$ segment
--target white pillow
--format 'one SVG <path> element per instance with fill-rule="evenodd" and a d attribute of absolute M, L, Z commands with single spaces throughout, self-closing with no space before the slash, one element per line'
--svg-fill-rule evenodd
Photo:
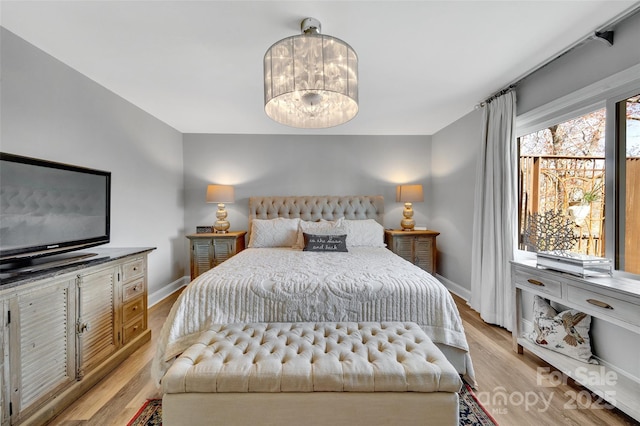
<path fill-rule="evenodd" d="M 344 226 L 347 232 L 347 247 L 355 247 L 359 246 L 374 247 L 385 247 L 384 238 L 384 227 L 373 219 L 368 219 L 364 220 L 344 220 Z"/>
<path fill-rule="evenodd" d="M 298 230 L 299 218 L 290 219 L 286 218 L 278 218 L 274 219 L 252 219 L 251 232 L 248 247 L 253 248 L 286 247 L 291 247 L 296 243 Z"/>
<path fill-rule="evenodd" d="M 344 218 L 339 218 L 338 220 L 332 221 L 321 220 L 317 222 L 300 220 L 298 228 L 297 240 L 293 248 L 303 249 L 305 246 L 303 233 L 319 235 L 334 235 L 345 234 L 346 230 L 344 226 Z"/>

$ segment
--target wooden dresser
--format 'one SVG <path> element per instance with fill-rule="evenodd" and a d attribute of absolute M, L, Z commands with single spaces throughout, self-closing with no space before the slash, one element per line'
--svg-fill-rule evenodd
<path fill-rule="evenodd" d="M 385 241 L 389 249 L 401 257 L 420 267 L 433 275 L 436 275 L 436 237 L 441 233 L 429 230 L 419 231 L 385 230 Z"/>
<path fill-rule="evenodd" d="M 3 274 L 0 289 L 0 312 L 5 320 L 0 338 L 0 424 L 5 425 L 28 424 L 40 425 L 45 423 L 77 399 L 137 349 L 150 339 L 150 332 L 147 328 L 147 256 L 154 248 L 96 248 L 70 254 L 77 257 L 56 263 L 44 264 L 31 271 Z"/>
<path fill-rule="evenodd" d="M 192 280 L 238 253 L 245 249 L 245 239 L 246 231 L 232 231 L 225 233 L 203 233 L 187 235 L 187 237 L 190 241 L 190 260 L 191 280 Z"/>

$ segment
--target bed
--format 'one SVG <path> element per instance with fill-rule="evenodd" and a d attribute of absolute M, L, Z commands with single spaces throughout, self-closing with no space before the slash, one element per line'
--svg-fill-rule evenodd
<path fill-rule="evenodd" d="M 251 197 L 249 201 L 249 247 L 191 282 L 176 301 L 161 332 L 152 368 L 152 375 L 158 384 L 173 360 L 196 341 L 199 335 L 215 324 L 259 322 L 375 321 L 411 321 L 420 326 L 468 383 L 475 385 L 473 368 L 461 319 L 452 297 L 443 285 L 430 274 L 406 261 L 385 248 L 382 224 L 385 203 L 382 196 L 307 196 L 303 197 Z M 303 251 L 304 235 L 347 235 L 343 242 L 347 251 L 323 252 Z"/>

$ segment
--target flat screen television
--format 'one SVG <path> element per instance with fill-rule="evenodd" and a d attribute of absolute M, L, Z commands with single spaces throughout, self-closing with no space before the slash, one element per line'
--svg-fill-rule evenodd
<path fill-rule="evenodd" d="M 0 153 L 0 268 L 7 269 L 12 264 L 19 267 L 44 257 L 83 249 L 110 242 L 110 210 L 111 172 L 104 171 L 5 153 Z"/>

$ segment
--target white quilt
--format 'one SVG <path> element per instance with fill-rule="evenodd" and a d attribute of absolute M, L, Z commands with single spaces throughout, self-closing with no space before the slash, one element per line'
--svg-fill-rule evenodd
<path fill-rule="evenodd" d="M 401 321 L 417 323 L 435 343 L 447 345 L 466 352 L 467 380 L 474 384 L 473 372 L 461 319 L 452 297 L 443 285 L 431 275 L 385 248 L 365 247 L 351 247 L 347 253 L 311 252 L 285 248 L 262 248 L 246 249 L 190 283 L 173 306 L 161 332 L 151 374 L 158 383 L 174 358 L 195 342 L 200 333 L 213 324 L 269 322 L 338 322 L 342 321 L 361 322 Z"/>

